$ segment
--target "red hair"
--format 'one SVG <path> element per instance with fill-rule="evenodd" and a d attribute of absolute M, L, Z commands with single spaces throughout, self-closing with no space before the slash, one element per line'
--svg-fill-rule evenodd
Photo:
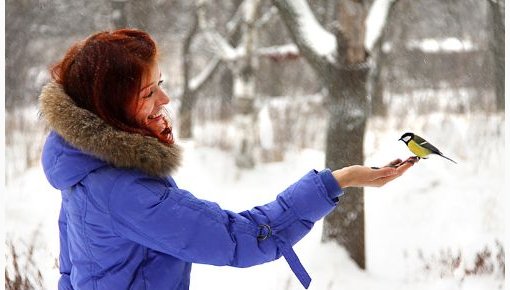
<path fill-rule="evenodd" d="M 110 125 L 121 130 L 146 135 L 153 135 L 150 131 L 137 125 L 134 120 L 127 115 L 127 108 L 138 99 L 144 76 L 149 72 L 157 57 L 157 47 L 150 35 L 142 31 L 133 29 L 120 29 L 120 30 L 101 32 L 92 35 L 82 41 L 78 42 L 71 46 L 61 61 L 54 65 L 51 70 L 51 75 L 56 82 L 62 85 L 64 90 L 78 106 L 94 113 Z"/>

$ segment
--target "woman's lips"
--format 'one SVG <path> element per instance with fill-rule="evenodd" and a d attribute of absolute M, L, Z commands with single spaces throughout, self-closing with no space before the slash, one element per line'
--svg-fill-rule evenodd
<path fill-rule="evenodd" d="M 149 123 L 150 122 L 156 121 L 162 118 L 162 114 L 158 114 L 156 115 L 151 115 L 147 117 Z"/>
<path fill-rule="evenodd" d="M 174 143 L 174 139 L 172 131 L 172 127 L 168 119 L 168 114 L 165 109 L 160 109 L 155 113 L 148 116 L 146 121 L 146 125 L 153 133 L 157 135 L 161 138 L 166 140 L 168 143 L 172 144 Z"/>

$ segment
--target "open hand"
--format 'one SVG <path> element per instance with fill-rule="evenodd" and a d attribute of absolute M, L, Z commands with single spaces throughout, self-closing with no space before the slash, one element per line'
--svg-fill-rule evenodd
<path fill-rule="evenodd" d="M 404 161 L 397 159 L 391 162 L 382 168 L 376 167 L 369 167 L 358 165 L 349 166 L 338 170 L 333 171 L 333 175 L 339 184 L 341 188 L 354 187 L 362 187 L 366 186 L 375 187 L 380 187 L 400 176 L 418 161 L 419 159 L 413 156 Z"/>

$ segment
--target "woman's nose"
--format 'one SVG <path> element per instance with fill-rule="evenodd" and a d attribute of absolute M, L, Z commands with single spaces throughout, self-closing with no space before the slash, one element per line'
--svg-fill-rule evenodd
<path fill-rule="evenodd" d="M 163 90 L 159 90 L 159 95 L 158 93 L 159 100 L 159 104 L 162 105 L 168 104 L 170 102 L 170 98 L 168 96 Z"/>

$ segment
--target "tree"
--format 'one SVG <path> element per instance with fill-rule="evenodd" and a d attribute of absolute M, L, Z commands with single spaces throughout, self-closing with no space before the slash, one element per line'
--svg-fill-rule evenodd
<path fill-rule="evenodd" d="M 387 39 L 388 29 L 386 24 L 381 27 L 382 30 L 373 44 L 368 44 L 369 46 L 373 45 L 372 50 L 370 48 L 373 67 L 369 75 L 368 89 L 370 97 L 370 114 L 374 116 L 387 116 L 387 105 L 384 101 L 384 81 L 382 76 L 382 72 L 385 66 L 388 62 L 388 57 L 383 48 L 384 41 Z M 387 9 L 387 19 L 394 19 L 395 9 L 394 9 L 396 1 L 391 0 L 384 4 L 390 5 Z"/>
<path fill-rule="evenodd" d="M 262 27 L 274 13 L 270 9 L 264 13 L 261 13 L 261 0 L 244 0 L 239 6 L 230 23 L 232 28 L 227 31 L 227 37 L 223 37 L 218 29 L 210 28 L 207 34 L 212 44 L 216 49 L 216 53 L 227 65 L 232 74 L 233 82 L 232 97 L 234 115 L 233 122 L 236 133 L 234 148 L 236 165 L 240 168 L 253 168 L 255 164 L 255 153 L 257 145 L 257 113 L 255 105 L 256 91 L 256 74 L 261 56 L 273 59 L 289 59 L 297 55 L 297 48 L 293 45 L 287 45 L 267 47 L 260 47 L 259 34 Z M 236 32 L 235 26 L 239 26 L 239 37 L 237 46 L 233 47 L 232 41 L 228 41 Z"/>
<path fill-rule="evenodd" d="M 198 9 L 193 10 L 193 21 L 190 29 L 185 38 L 183 44 L 182 61 L 183 79 L 184 77 L 183 85 L 183 89 L 179 111 L 180 128 L 179 133 L 181 138 L 192 138 L 192 109 L 195 102 L 195 95 L 194 91 L 190 89 L 190 85 L 191 55 L 190 51 L 191 43 L 199 28 L 199 14 Z"/>
<path fill-rule="evenodd" d="M 213 76 L 223 62 L 219 56 L 214 57 L 208 64 L 195 78 L 191 79 L 192 56 L 191 51 L 191 45 L 194 38 L 199 34 L 200 30 L 207 30 L 211 28 L 207 27 L 202 27 L 206 21 L 205 16 L 205 2 L 200 0 L 195 2 L 195 9 L 193 9 L 193 20 L 190 29 L 184 38 L 182 56 L 183 86 L 182 92 L 178 92 L 176 97 L 181 99 L 181 105 L 179 110 L 180 130 L 180 138 L 192 138 L 193 119 L 192 116 L 194 106 L 196 102 L 198 92 Z M 239 25 L 236 23 L 228 30 L 229 38 L 233 37 L 238 30 Z M 234 7 L 239 8 L 240 2 L 236 0 Z M 233 81 L 229 79 L 225 81 Z"/>
<path fill-rule="evenodd" d="M 112 9 L 112 21 L 116 29 L 122 28 L 126 28 L 128 22 L 126 14 L 126 4 L 129 0 L 113 0 L 111 1 Z"/>
<path fill-rule="evenodd" d="M 236 149 L 236 165 L 242 168 L 253 168 L 255 163 L 253 153 L 255 141 L 256 131 L 255 125 L 256 121 L 256 115 L 254 103 L 255 99 L 255 74 L 258 64 L 255 54 L 255 50 L 257 46 L 257 33 L 255 25 L 259 12 L 260 0 L 250 0 L 244 2 L 242 17 L 243 21 L 241 26 L 242 36 L 240 43 L 240 47 L 245 53 L 244 57 L 238 60 L 239 64 L 234 67 L 234 88 L 233 92 L 234 102 L 234 109 L 236 113 L 234 119 L 234 123 L 237 128 L 237 132 L 240 134 L 238 142 L 235 147 Z"/>
<path fill-rule="evenodd" d="M 504 111 L 505 107 L 505 31 L 504 0 L 488 0 L 489 5 L 488 18 L 488 26 L 491 30 L 489 34 L 489 45 L 491 53 L 493 57 L 494 67 L 495 88 L 496 98 L 496 107 L 498 111 Z"/>
<path fill-rule="evenodd" d="M 327 90 L 328 123 L 326 137 L 326 166 L 332 168 L 339 168 L 350 165 L 363 163 L 363 142 L 368 111 L 367 88 L 367 80 L 369 69 L 367 52 L 364 45 L 365 37 L 365 21 L 368 11 L 368 2 L 361 0 L 341 0 L 337 2 L 335 7 L 338 26 L 334 28 L 334 33 L 328 32 L 317 21 L 305 0 L 273 0 L 273 4 L 277 7 L 292 38 L 301 53 L 320 77 Z M 364 207 L 363 188 L 348 188 L 341 201 L 342 206 L 335 209 L 324 221 L 323 234 L 323 240 L 334 240 L 345 247 L 353 259 L 361 268 L 365 268 Z"/>

